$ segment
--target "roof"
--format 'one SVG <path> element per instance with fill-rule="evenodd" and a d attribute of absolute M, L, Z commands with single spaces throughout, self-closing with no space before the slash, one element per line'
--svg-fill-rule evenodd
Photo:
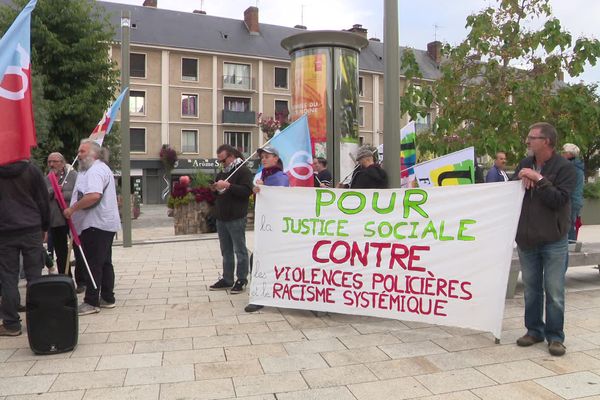
<path fill-rule="evenodd" d="M 121 11 L 128 10 L 131 14 L 131 23 L 137 26 L 131 32 L 130 40 L 131 44 L 147 45 L 231 54 L 289 61 L 291 56 L 281 46 L 281 41 L 287 37 L 306 30 L 268 24 L 260 23 L 260 35 L 250 35 L 242 18 L 239 20 L 207 15 L 148 7 L 98 1 L 97 3 L 105 9 L 109 15 L 116 32 L 114 40 L 120 43 L 120 34 L 119 30 Z M 368 46 L 362 50 L 359 60 L 359 68 L 364 71 L 383 73 L 384 69 L 383 54 L 384 48 L 383 43 L 370 40 Z M 414 53 L 424 79 L 436 80 L 441 76 L 436 64 L 425 51 L 414 49 Z"/>

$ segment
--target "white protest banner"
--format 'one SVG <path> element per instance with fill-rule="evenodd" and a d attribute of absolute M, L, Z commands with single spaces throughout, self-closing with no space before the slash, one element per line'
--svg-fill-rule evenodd
<path fill-rule="evenodd" d="M 514 241 L 524 191 L 519 181 L 495 184 L 406 189 L 357 191 L 337 189 L 262 187 L 256 199 L 255 222 L 255 247 L 250 299 L 251 304 L 382 317 L 462 327 L 488 331 L 500 338 L 504 300 Z"/>
<path fill-rule="evenodd" d="M 445 186 L 452 185 L 470 184 L 475 182 L 474 148 L 471 147 L 425 162 L 415 165 L 414 168 L 416 178 L 419 187 Z"/>

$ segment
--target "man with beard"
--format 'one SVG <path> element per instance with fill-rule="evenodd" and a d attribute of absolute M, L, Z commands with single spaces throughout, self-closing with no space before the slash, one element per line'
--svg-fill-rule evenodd
<path fill-rule="evenodd" d="M 23 267 L 28 283 L 34 280 L 40 276 L 44 264 L 43 233 L 48 231 L 50 216 L 48 193 L 44 184 L 44 178 L 40 170 L 34 165 L 28 161 L 18 161 L 0 167 L 0 282 L 2 282 L 2 298 L 1 311 L 3 323 L 0 327 L 0 336 L 17 336 L 21 334 L 21 324 L 18 312 L 18 307 L 20 300 L 18 288 L 19 274 L 19 255 L 23 256 Z"/>
<path fill-rule="evenodd" d="M 83 139 L 78 151 L 79 170 L 69 208 L 64 210 L 64 216 L 72 219 L 82 244 L 93 277 L 99 288 L 95 289 L 88 277 L 84 301 L 78 308 L 79 315 L 98 313 L 101 308 L 115 308 L 114 285 L 114 268 L 112 262 L 112 244 L 115 234 L 120 229 L 120 222 L 114 177 L 109 167 L 99 159 L 101 155 L 101 147 L 94 141 L 90 139 Z"/>
<path fill-rule="evenodd" d="M 51 222 L 50 225 L 50 233 L 56 254 L 56 260 L 59 273 L 71 276 L 70 260 L 70 256 L 68 248 L 69 234 L 69 228 L 65 219 L 56 200 L 54 191 L 48 177 L 46 181 L 51 200 L 50 205 Z M 65 202 L 69 205 L 78 173 L 72 170 L 68 171 L 64 156 L 58 152 L 52 152 L 47 159 L 47 164 L 49 168 L 49 172 L 56 175 Z M 85 289 L 85 274 L 83 261 L 77 250 L 76 253 L 76 273 L 77 293 L 82 293 Z"/>

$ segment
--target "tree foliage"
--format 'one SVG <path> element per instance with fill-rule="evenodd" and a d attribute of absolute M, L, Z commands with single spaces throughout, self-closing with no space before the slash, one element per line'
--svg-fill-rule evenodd
<path fill-rule="evenodd" d="M 97 8 L 94 2 L 86 0 L 53 0 L 51 1 L 39 1 L 32 14 L 31 31 L 32 64 L 35 118 L 39 137 L 38 141 L 39 149 L 33 154 L 44 158 L 50 151 L 61 151 L 69 160 L 75 156 L 80 139 L 89 136 L 113 97 L 117 83 L 117 73 L 112 62 L 109 58 L 109 47 L 113 37 L 113 31 L 105 12 Z M 13 0 L 13 6 L 0 6 L 0 32 L 6 31 L 28 0 Z"/>
<path fill-rule="evenodd" d="M 551 100 L 551 112 L 548 119 L 552 122 L 561 134 L 562 143 L 575 143 L 581 150 L 580 156 L 585 163 L 586 171 L 586 176 L 591 176 L 600 166 L 600 97 L 598 93 L 598 86 L 594 84 L 586 85 L 582 83 L 561 88 Z"/>
<path fill-rule="evenodd" d="M 445 45 L 443 49 L 444 60 L 441 66 L 442 77 L 434 83 L 432 98 L 423 97 L 430 107 L 435 105 L 439 110 L 432 133 L 419 137 L 420 148 L 439 154 L 450 152 L 468 145 L 474 145 L 478 154 L 492 154 L 500 150 L 507 151 L 510 160 L 514 161 L 522 156 L 524 151 L 523 139 L 527 134 L 528 126 L 535 122 L 543 120 L 551 122 L 553 101 L 559 88 L 566 85 L 560 82 L 562 70 L 574 77 L 581 73 L 586 63 L 594 65 L 600 54 L 600 42 L 594 39 L 580 38 L 574 40 L 571 34 L 563 30 L 559 20 L 552 15 L 549 0 L 497 0 L 497 4 L 467 18 L 468 36 L 456 46 Z"/>

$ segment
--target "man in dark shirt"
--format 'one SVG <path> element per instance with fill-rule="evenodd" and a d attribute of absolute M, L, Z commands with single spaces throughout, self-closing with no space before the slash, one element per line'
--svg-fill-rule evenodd
<path fill-rule="evenodd" d="M 332 187 L 332 177 L 331 173 L 327 168 L 327 159 L 320 157 L 315 157 L 313 160 L 313 168 L 315 176 L 314 177 L 314 187 Z"/>
<path fill-rule="evenodd" d="M 247 278 L 249 267 L 245 236 L 246 220 L 248 209 L 249 197 L 252 192 L 253 182 L 253 176 L 250 170 L 244 165 L 240 166 L 244 160 L 241 153 L 230 145 L 224 144 L 217 149 L 217 158 L 224 170 L 218 174 L 212 188 L 216 193 L 215 214 L 217 229 L 223 261 L 223 277 L 208 288 L 212 290 L 224 290 L 231 289 L 229 293 L 236 294 L 243 292 L 248 282 Z M 234 271 L 238 277 L 234 282 Z"/>
<path fill-rule="evenodd" d="M 356 156 L 356 161 L 358 164 L 352 174 L 351 180 L 349 184 L 340 184 L 337 186 L 354 189 L 384 189 L 388 188 L 388 179 L 387 174 L 383 168 L 375 161 L 375 157 L 376 149 L 368 145 L 364 145 L 358 149 Z"/>
<path fill-rule="evenodd" d="M 529 156 L 519 163 L 515 176 L 521 179 L 526 190 L 516 236 L 524 286 L 526 334 L 517 340 L 517 345 L 523 347 L 547 340 L 549 353 L 555 356 L 565 355 L 564 336 L 564 290 L 568 244 L 567 236 L 570 226 L 570 195 L 575 186 L 576 178 L 575 168 L 566 160 L 555 152 L 557 133 L 554 127 L 547 123 L 536 123 L 530 127 L 526 142 Z M 546 306 L 544 321 L 544 303 Z"/>
<path fill-rule="evenodd" d="M 22 255 L 24 272 L 28 282 L 40 277 L 44 262 L 43 236 L 49 228 L 50 220 L 49 198 L 43 175 L 37 167 L 28 161 L 20 161 L 0 166 L 0 224 L 0 282 L 2 282 L 2 305 L 3 323 L 0 327 L 0 336 L 17 336 L 21 334 L 21 324 L 18 312 L 20 297 L 18 289 L 19 271 L 19 256 Z"/>

